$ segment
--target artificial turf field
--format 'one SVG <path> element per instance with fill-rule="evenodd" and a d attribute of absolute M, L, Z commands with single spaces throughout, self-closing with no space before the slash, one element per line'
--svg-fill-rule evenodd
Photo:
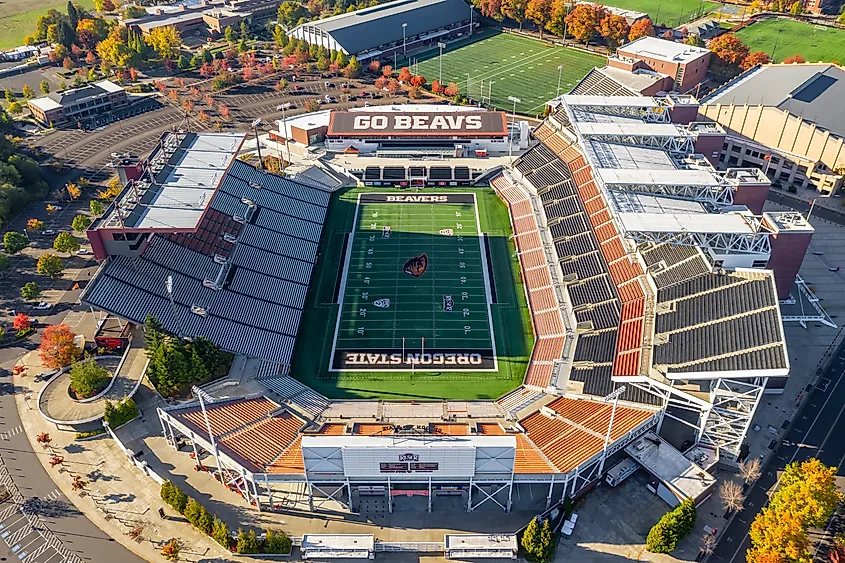
<path fill-rule="evenodd" d="M 558 66 L 562 66 L 560 86 L 560 93 L 567 93 L 595 66 L 603 67 L 607 58 L 560 46 L 556 46 L 531 38 L 498 32 L 488 29 L 483 32 L 479 40 L 479 33 L 470 41 L 449 43 L 443 54 L 443 83 L 455 82 L 459 85 L 461 93 L 467 93 L 467 83 L 470 97 L 476 100 L 482 100 L 499 109 L 512 111 L 514 105 L 507 97 L 512 96 L 522 100 L 516 106 L 517 112 L 528 115 L 535 115 L 542 112 L 545 102 L 556 96 L 559 76 Z M 439 77 L 439 51 L 435 49 L 415 56 L 417 60 L 417 72 L 431 82 Z M 490 95 L 492 81 L 492 98 Z"/>
<path fill-rule="evenodd" d="M 534 339 L 511 234 L 507 209 L 490 188 L 401 190 L 381 187 L 351 189 L 334 194 L 323 232 L 318 262 L 313 274 L 290 374 L 331 398 L 372 398 L 402 400 L 457 400 L 496 399 L 522 383 Z M 365 201 L 373 195 L 475 195 L 475 203 L 395 203 Z M 484 357 L 482 365 L 421 364 L 435 354 L 458 354 L 463 362 L 475 351 Z M 404 272 L 407 261 L 425 254 L 427 266 L 419 277 Z M 375 353 L 363 364 L 349 363 L 345 352 L 359 352 L 368 348 Z M 484 352 L 495 348 L 496 364 L 490 365 Z M 389 365 L 385 358 L 406 358 L 404 365 Z M 388 307 L 376 307 L 374 300 L 390 299 Z M 486 233 L 490 254 L 478 236 Z M 486 279 L 488 256 L 493 279 Z M 405 356 L 401 355 L 403 335 L 405 339 Z M 441 229 L 451 229 L 453 234 L 440 234 Z M 340 359 L 332 368 L 333 353 Z M 385 226 L 391 226 L 389 237 L 385 236 Z M 383 365 L 371 363 L 376 356 Z M 451 297 L 451 307 L 443 296 Z M 359 194 L 365 202 L 359 206 Z"/>
<path fill-rule="evenodd" d="M 671 27 L 678 27 L 684 24 L 697 19 L 718 8 L 719 4 L 701 0 L 610 0 L 600 3 L 606 5 L 624 9 L 647 13 L 655 24 Z"/>
<path fill-rule="evenodd" d="M 796 54 L 803 56 L 807 62 L 845 62 L 845 30 L 823 27 L 787 19 L 774 18 L 756 22 L 736 33 L 751 51 L 763 51 L 771 56 L 776 43 L 774 63 Z"/>

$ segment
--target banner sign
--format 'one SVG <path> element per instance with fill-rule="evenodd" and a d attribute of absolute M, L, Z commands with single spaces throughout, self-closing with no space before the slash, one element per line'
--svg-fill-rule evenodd
<path fill-rule="evenodd" d="M 505 111 L 497 111 L 406 112 L 373 111 L 336 111 L 331 114 L 327 137 L 361 138 L 366 137 L 424 137 L 428 136 L 473 138 L 480 137 L 504 137 L 508 135 Z"/>

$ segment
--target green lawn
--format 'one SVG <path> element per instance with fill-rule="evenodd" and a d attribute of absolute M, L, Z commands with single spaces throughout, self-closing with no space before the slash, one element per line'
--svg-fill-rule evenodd
<path fill-rule="evenodd" d="M 39 16 L 44 15 L 52 8 L 66 13 L 67 2 L 47 0 L 39 8 L 28 11 L 11 14 L 4 14 L 0 19 L 0 51 L 23 45 L 26 36 L 34 33 L 36 21 Z M 74 2 L 87 9 L 93 9 L 93 0 L 79 0 Z"/>
<path fill-rule="evenodd" d="M 599 3 L 619 8 L 647 13 L 655 24 L 674 28 L 699 18 L 708 13 L 717 9 L 719 5 L 703 0 L 612 0 Z"/>
<path fill-rule="evenodd" d="M 497 108 L 511 111 L 514 105 L 507 97 L 512 96 L 522 100 L 516 105 L 517 112 L 529 115 L 540 114 L 546 101 L 556 96 L 559 76 L 558 66 L 564 66 L 560 75 L 560 93 L 568 93 L 589 70 L 596 66 L 604 66 L 606 58 L 520 36 L 489 31 L 486 36 L 472 42 L 450 44 L 443 54 L 443 82 L 457 82 L 462 93 L 466 93 L 469 80 L 469 94 L 474 99 L 487 101 L 492 87 L 492 105 Z M 418 56 L 417 71 L 430 82 L 439 78 L 439 57 L 436 49 Z"/>
<path fill-rule="evenodd" d="M 331 398 L 375 398 L 401 400 L 493 399 L 520 385 L 523 379 L 534 339 L 512 240 L 507 209 L 490 188 L 426 189 L 416 193 L 475 193 L 479 220 L 477 228 L 471 206 L 411 204 L 416 210 L 385 209 L 389 204 L 358 208 L 358 194 L 408 194 L 392 188 L 357 188 L 334 194 L 323 232 L 319 260 L 313 275 L 295 351 L 291 375 Z M 406 334 L 406 354 L 421 353 L 421 336 L 426 336 L 426 354 L 442 349 L 489 348 L 489 317 L 492 321 L 498 362 L 496 371 L 431 372 L 413 371 L 329 371 L 339 307 L 336 302 L 342 271 L 345 236 L 353 231 L 353 223 L 358 213 L 367 223 L 357 229 L 360 244 L 353 242 L 343 309 L 345 313 L 338 331 L 338 347 L 378 347 L 401 351 L 401 338 Z M 496 300 L 487 311 L 482 292 L 484 271 L 480 264 L 481 250 L 473 250 L 473 262 L 466 261 L 467 283 L 476 289 L 467 290 L 471 322 L 464 323 L 460 275 L 454 278 L 460 261 L 453 256 L 462 247 L 467 254 L 471 242 L 478 246 L 478 231 L 488 235 Z M 404 261 L 423 251 L 429 256 L 428 270 L 417 279 L 403 272 Z M 450 228 L 457 232 L 456 210 L 470 219 L 461 224 L 468 231 L 479 229 L 459 242 L 456 234 L 439 235 L 449 212 Z M 361 306 L 368 261 L 382 272 L 378 282 L 370 275 L 372 291 Z M 420 244 L 419 236 L 433 233 L 452 240 L 439 242 L 437 248 Z M 447 293 L 455 299 L 453 312 L 444 311 L 443 298 Z M 479 341 L 464 340 L 463 326 L 469 326 Z M 383 228 L 378 221 L 391 222 L 390 239 L 382 238 Z M 390 298 L 388 308 L 377 308 L 372 300 Z M 453 333 L 454 316 L 460 315 L 460 334 Z M 393 272 L 393 283 L 385 279 L 389 269 Z M 366 318 L 359 315 L 361 308 L 367 309 Z M 375 218 L 377 230 L 369 229 Z M 364 335 L 359 335 L 356 329 L 364 327 Z M 349 340 L 361 336 L 359 343 Z"/>
<path fill-rule="evenodd" d="M 741 30 L 737 34 L 752 51 L 763 51 L 771 55 L 774 49 L 774 63 L 796 54 L 802 55 L 808 62 L 845 62 L 845 30 L 815 26 L 811 24 L 792 20 L 774 18 L 752 24 Z"/>

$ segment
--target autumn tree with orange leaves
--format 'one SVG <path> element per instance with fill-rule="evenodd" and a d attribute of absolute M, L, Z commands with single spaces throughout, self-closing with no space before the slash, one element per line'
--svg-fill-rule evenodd
<path fill-rule="evenodd" d="M 654 37 L 656 33 L 653 27 L 652 21 L 648 18 L 642 18 L 631 25 L 628 36 L 628 40 L 631 41 L 644 37 Z"/>
<path fill-rule="evenodd" d="M 80 351 L 74 341 L 75 335 L 66 324 L 48 326 L 43 332 L 39 352 L 41 362 L 43 366 L 53 369 L 60 369 L 69 365 L 75 361 L 80 355 Z"/>
<path fill-rule="evenodd" d="M 613 51 L 623 42 L 629 33 L 630 29 L 624 17 L 608 13 L 601 21 L 599 27 L 599 32 L 606 42 L 609 49 Z"/>
<path fill-rule="evenodd" d="M 602 6 L 598 4 L 578 4 L 569 14 L 565 19 L 568 33 L 580 41 L 587 43 L 598 35 L 600 31 L 601 22 L 611 14 Z"/>

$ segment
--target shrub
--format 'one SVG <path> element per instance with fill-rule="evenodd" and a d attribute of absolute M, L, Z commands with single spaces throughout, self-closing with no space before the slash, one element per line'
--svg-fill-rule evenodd
<path fill-rule="evenodd" d="M 199 521 L 201 514 L 204 509 L 200 503 L 193 498 L 189 498 L 183 514 L 188 521 L 190 523 L 195 527 L 197 527 L 197 522 Z"/>
<path fill-rule="evenodd" d="M 178 561 L 180 550 L 180 542 L 176 539 L 172 539 L 162 548 L 161 552 L 162 556 L 169 561 L 173 562 Z"/>
<path fill-rule="evenodd" d="M 250 530 L 246 532 L 239 530 L 236 549 L 237 553 L 242 554 L 258 554 L 259 540 L 254 530 Z"/>
<path fill-rule="evenodd" d="M 292 546 L 292 541 L 284 532 L 267 529 L 263 547 L 264 553 L 277 554 L 285 554 L 290 553 Z"/>
<path fill-rule="evenodd" d="M 554 538 L 550 526 L 550 520 L 546 519 L 541 526 L 538 520 L 535 517 L 528 525 L 523 533 L 521 544 L 525 557 L 530 561 L 541 563 L 547 563 L 551 561 L 554 549 Z"/>
<path fill-rule="evenodd" d="M 179 513 L 182 514 L 186 511 L 186 507 L 188 503 L 188 496 L 170 481 L 165 481 L 161 487 L 160 494 L 162 499 L 170 506 Z"/>
<path fill-rule="evenodd" d="M 227 550 L 231 548 L 231 538 L 229 529 L 227 524 L 215 516 L 212 526 L 212 538 L 219 544 Z"/>
<path fill-rule="evenodd" d="M 115 405 L 106 400 L 104 411 L 104 418 L 113 429 L 117 428 L 128 422 L 138 416 L 138 409 L 133 399 L 127 398 Z"/>
<path fill-rule="evenodd" d="M 668 553 L 674 550 L 678 542 L 692 531 L 696 518 L 694 502 L 690 499 L 686 499 L 671 511 L 667 512 L 651 529 L 647 537 L 647 550 L 653 553 Z"/>
<path fill-rule="evenodd" d="M 101 428 L 99 429 L 82 432 L 77 432 L 75 435 L 75 439 L 83 439 L 105 434 L 105 429 Z"/>
<path fill-rule="evenodd" d="M 69 374 L 70 376 L 70 386 L 72 390 L 78 398 L 83 399 L 94 396 L 105 389 L 111 379 L 111 374 L 104 368 L 100 366 L 94 361 L 87 361 L 89 362 L 78 363 L 71 367 Z"/>
<path fill-rule="evenodd" d="M 198 514 L 197 521 L 195 525 L 197 529 L 206 534 L 209 535 L 212 533 L 213 529 L 214 518 L 208 510 L 200 504 L 201 509 Z"/>

